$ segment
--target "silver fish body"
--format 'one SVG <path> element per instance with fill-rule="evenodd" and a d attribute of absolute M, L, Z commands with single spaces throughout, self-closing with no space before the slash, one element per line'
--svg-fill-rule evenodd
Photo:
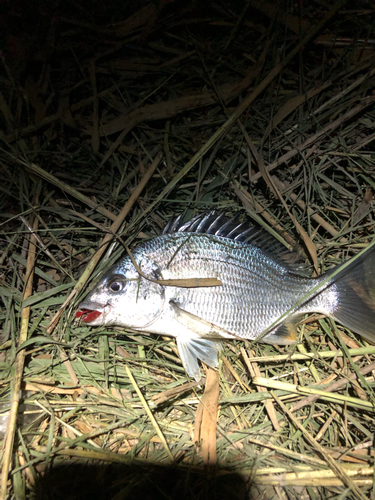
<path fill-rule="evenodd" d="M 189 225 L 171 234 L 163 234 L 140 244 L 132 252 L 135 260 L 144 275 L 154 280 L 201 278 L 219 278 L 223 286 L 211 287 L 187 288 L 161 285 L 141 276 L 132 263 L 130 257 L 126 256 L 103 277 L 96 287 L 80 306 L 82 319 L 93 325 L 115 324 L 146 332 L 175 336 L 184 366 L 190 376 L 200 379 L 198 358 L 211 366 L 217 366 L 217 355 L 220 345 L 214 338 L 225 338 L 256 339 L 264 332 L 263 342 L 282 344 L 294 343 L 297 339 L 295 326 L 302 313 L 317 312 L 333 317 L 340 308 L 340 282 L 325 276 L 313 279 L 302 276 L 263 249 L 264 244 L 252 244 L 252 236 L 248 242 L 226 236 L 204 232 L 189 232 Z M 91 311 L 96 311 L 99 316 L 92 320 Z M 325 280 L 319 291 L 310 293 Z M 288 310 L 288 317 L 280 319 Z"/>

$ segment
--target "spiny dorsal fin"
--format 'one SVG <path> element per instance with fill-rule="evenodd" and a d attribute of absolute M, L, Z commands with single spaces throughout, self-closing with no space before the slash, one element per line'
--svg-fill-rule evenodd
<path fill-rule="evenodd" d="M 196 216 L 186 222 L 183 222 L 183 215 L 170 219 L 163 231 L 162 234 L 172 234 L 178 232 L 185 232 L 201 234 L 210 234 L 231 239 L 238 242 L 255 246 L 260 249 L 274 260 L 286 267 L 292 272 L 307 272 L 307 267 L 301 264 L 301 252 L 291 252 L 280 242 L 272 235 L 260 226 L 253 224 L 248 221 L 240 221 L 239 214 L 230 218 L 223 212 L 214 210 Z"/>

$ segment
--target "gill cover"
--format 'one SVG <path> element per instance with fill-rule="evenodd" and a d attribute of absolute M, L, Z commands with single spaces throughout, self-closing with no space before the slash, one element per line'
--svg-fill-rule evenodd
<path fill-rule="evenodd" d="M 94 324 L 114 324 L 143 330 L 149 328 L 157 319 L 163 311 L 165 299 L 164 287 L 141 276 L 136 270 L 130 260 L 126 258 L 107 272 L 100 281 L 93 291 L 80 306 L 81 309 L 100 311 L 101 315 Z M 141 258 L 139 264 L 144 275 L 154 280 L 161 277 L 161 271 L 154 262 Z"/>

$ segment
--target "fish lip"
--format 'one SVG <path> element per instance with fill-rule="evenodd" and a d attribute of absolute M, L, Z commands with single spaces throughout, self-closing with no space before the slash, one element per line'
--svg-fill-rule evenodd
<path fill-rule="evenodd" d="M 75 317 L 80 320 L 84 322 L 93 324 L 96 320 L 102 316 L 105 310 L 105 306 L 101 304 L 94 302 L 84 302 L 79 305 L 79 307 L 76 312 Z"/>
<path fill-rule="evenodd" d="M 78 310 L 85 309 L 103 311 L 107 304 L 105 304 L 93 301 L 87 301 L 79 304 L 79 306 Z"/>

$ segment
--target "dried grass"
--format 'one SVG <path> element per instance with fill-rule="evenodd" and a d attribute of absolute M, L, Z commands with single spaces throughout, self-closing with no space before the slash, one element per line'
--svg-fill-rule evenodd
<path fill-rule="evenodd" d="M 173 340 L 111 327 L 91 328 L 74 320 L 75 309 L 97 275 L 124 253 L 117 234 L 127 246 L 157 234 L 172 214 L 183 212 L 188 216 L 210 208 L 242 213 L 257 221 L 289 247 L 303 245 L 308 260 L 320 273 L 356 254 L 373 241 L 372 191 L 375 186 L 374 151 L 374 48 L 371 33 L 375 15 L 370 3 L 356 2 L 354 10 L 349 4 L 308 2 L 299 11 L 295 5 L 253 1 L 247 5 L 214 3 L 199 8 L 194 2 L 161 2 L 109 5 L 94 2 L 89 12 L 84 2 L 52 8 L 41 3 L 21 15 L 37 16 L 39 30 L 13 31 L 22 17 L 18 10 L 9 13 L 2 64 L 0 114 L 2 120 L 0 185 L 1 195 L 0 359 L 2 411 L 13 405 L 3 452 L 3 498 L 238 498 L 374 498 L 374 399 L 375 348 L 362 338 L 318 315 L 310 315 L 301 323 L 301 345 L 288 347 L 236 341 L 225 344 L 218 375 L 208 372 L 206 391 L 185 374 Z M 35 266 L 30 258 L 36 247 Z M 23 391 L 18 409 L 19 385 Z"/>

